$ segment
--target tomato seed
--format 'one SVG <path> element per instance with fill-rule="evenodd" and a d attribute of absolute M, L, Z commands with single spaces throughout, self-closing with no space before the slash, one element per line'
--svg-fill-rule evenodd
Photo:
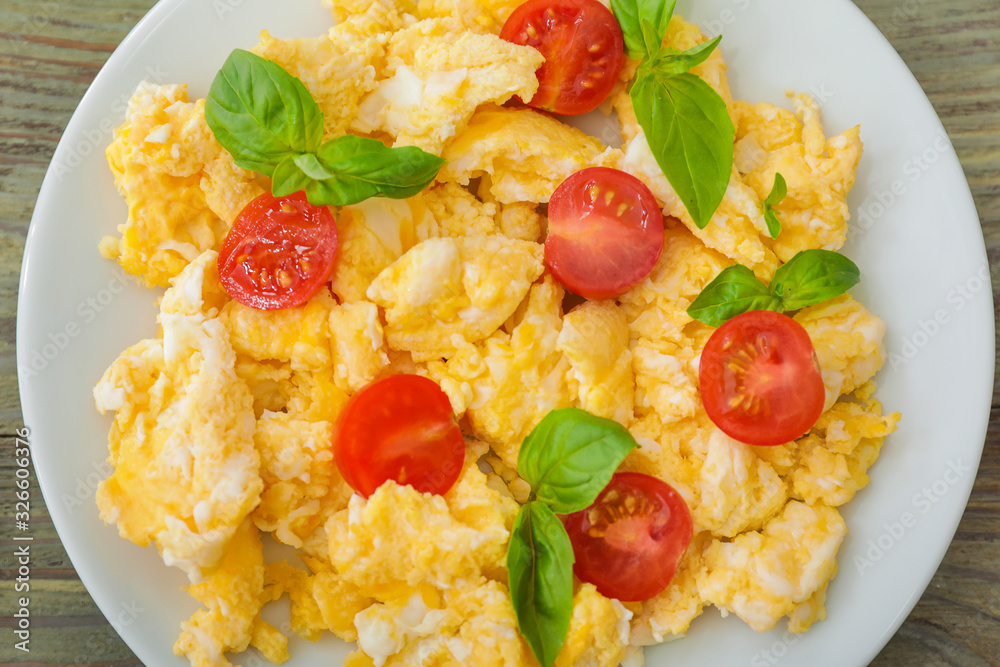
<path fill-rule="evenodd" d="M 742 392 L 731 398 L 729 402 L 730 409 L 739 410 L 743 413 L 748 415 L 755 416 L 766 411 L 763 401 L 758 397 L 747 393 Z"/>
<path fill-rule="evenodd" d="M 635 497 L 630 495 L 626 497 L 624 501 L 625 509 L 630 513 L 634 513 L 636 506 L 636 501 Z"/>
<path fill-rule="evenodd" d="M 637 515 L 652 514 L 659 510 L 658 503 L 651 503 L 649 499 L 643 496 L 637 496 L 630 493 L 623 495 L 616 489 L 612 489 L 601 498 L 600 504 L 591 508 L 587 516 L 591 526 L 588 530 L 588 535 L 595 537 L 601 537 L 607 528 L 617 522 Z M 651 505 L 657 505 L 654 510 Z"/>

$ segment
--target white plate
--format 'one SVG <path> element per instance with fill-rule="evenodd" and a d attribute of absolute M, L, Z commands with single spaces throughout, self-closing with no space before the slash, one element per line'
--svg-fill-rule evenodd
<path fill-rule="evenodd" d="M 850 532 L 840 552 L 840 573 L 828 589 L 828 618 L 800 637 L 779 630 L 758 636 L 736 618 L 722 619 L 713 610 L 696 620 L 687 638 L 647 651 L 647 665 L 685 664 L 850 666 L 867 664 L 888 640 L 920 596 L 944 554 L 965 507 L 983 445 L 992 391 L 994 360 L 994 322 L 988 267 L 978 218 L 960 166 L 938 118 L 908 70 L 874 26 L 847 0 L 681 0 L 678 10 L 714 34 L 721 31 L 735 97 L 783 104 L 785 89 L 809 92 L 822 104 L 825 128 L 831 135 L 860 122 L 866 150 L 850 202 L 854 217 L 847 253 L 859 263 L 864 279 L 853 293 L 888 323 L 887 347 L 893 359 L 880 374 L 880 396 L 887 410 L 900 410 L 905 416 L 871 472 L 872 484 L 843 510 Z M 104 470 L 109 419 L 96 414 L 90 390 L 110 362 L 127 346 L 155 332 L 153 295 L 123 279 L 115 264 L 99 257 L 96 243 L 127 216 L 102 154 L 114 126 L 122 121 L 125 101 L 140 80 L 190 83 L 191 97 L 204 96 L 214 74 L 232 48 L 252 46 L 263 27 L 279 37 L 316 36 L 332 22 L 318 0 L 299 0 L 297 10 L 272 0 L 163 0 L 143 19 L 106 63 L 72 118 L 41 189 L 27 241 L 19 296 L 17 354 L 24 419 L 30 428 L 37 475 L 53 521 L 80 576 L 107 618 L 146 665 L 184 665 L 171 651 L 180 624 L 197 606 L 182 590 L 184 575 L 163 565 L 153 548 L 143 550 L 126 542 L 98 518 L 92 494 Z M 347 648 L 332 637 L 313 645 L 292 636 L 290 665 L 339 664 Z"/>

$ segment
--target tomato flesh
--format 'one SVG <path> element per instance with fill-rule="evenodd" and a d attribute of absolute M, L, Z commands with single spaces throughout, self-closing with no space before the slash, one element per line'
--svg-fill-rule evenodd
<path fill-rule="evenodd" d="M 581 581 L 591 583 L 605 596 L 624 601 L 639 601 L 654 597 L 669 585 L 680 561 L 693 536 L 693 524 L 690 511 L 678 492 L 660 479 L 640 473 L 615 473 L 608 485 L 589 508 L 566 516 L 563 520 L 573 546 L 575 558 L 574 572 Z"/>
<path fill-rule="evenodd" d="M 825 389 L 812 344 L 805 329 L 791 317 L 772 311 L 751 311 L 732 318 L 717 329 L 707 342 L 702 353 L 699 370 L 700 390 L 706 412 L 715 425 L 734 439 L 753 445 L 775 445 L 787 443 L 805 434 L 821 415 L 825 400 Z"/>
<path fill-rule="evenodd" d="M 514 43 L 534 47 L 545 56 L 545 61 L 536 73 L 539 83 L 538 90 L 527 105 L 565 115 L 576 115 L 591 111 L 607 98 L 619 76 L 624 56 L 621 30 L 612 12 L 597 0 L 528 0 L 512 13 L 501 30 L 500 37 Z"/>
<path fill-rule="evenodd" d="M 275 310 L 297 306 L 313 297 L 327 282 L 333 269 L 338 243 L 337 229 L 333 215 L 328 207 L 311 205 L 307 200 L 304 191 L 277 198 L 268 192 L 256 198 L 241 211 L 223 243 L 218 258 L 220 280 L 227 294 L 244 305 L 261 310 Z"/>
<path fill-rule="evenodd" d="M 444 391 L 432 380 L 419 375 L 399 374 L 380 379 L 361 389 L 349 399 L 338 418 L 333 440 L 335 462 L 346 482 L 362 496 L 368 497 L 386 481 L 391 479 L 401 485 L 410 485 L 420 492 L 443 494 L 454 485 L 461 471 L 465 455 L 465 443 L 461 430 L 455 421 L 451 403 Z"/>
<path fill-rule="evenodd" d="M 570 291 L 590 299 L 604 299 L 618 297 L 643 280 L 655 267 L 663 247 L 663 218 L 654 196 L 646 185 L 628 173 L 605 167 L 593 167 L 576 172 L 560 184 L 553 193 L 548 206 L 549 230 L 544 246 L 545 261 L 552 274 Z"/>

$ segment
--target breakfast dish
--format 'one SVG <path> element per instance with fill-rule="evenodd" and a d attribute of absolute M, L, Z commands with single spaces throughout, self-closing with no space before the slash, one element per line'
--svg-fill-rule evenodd
<path fill-rule="evenodd" d="M 824 599 L 847 527 L 837 510 L 869 482 L 867 472 L 900 415 L 883 413 L 870 380 L 885 361 L 883 322 L 847 294 L 795 311 L 819 359 L 822 414 L 775 447 L 752 447 L 719 431 L 700 406 L 697 362 L 713 328 L 694 319 L 687 309 L 723 268 L 739 263 L 766 283 L 801 250 L 841 248 L 846 238 L 849 195 L 862 150 L 857 126 L 826 138 L 817 104 L 806 94 L 795 95 L 791 109 L 731 100 L 723 57 L 717 50 L 690 71 L 715 89 L 732 121 L 736 143 L 725 195 L 707 225 L 698 225 L 660 170 L 628 93 L 638 62 L 627 61 L 606 105 L 622 123 L 622 148 L 612 148 L 538 109 L 502 104 L 535 97 L 542 54 L 496 35 L 516 5 L 468 2 L 453 6 L 333 2 L 335 26 L 328 34 L 284 41 L 264 32 L 252 52 L 301 80 L 322 113 L 322 140 L 364 134 L 396 147 L 414 146 L 445 161 L 433 183 L 408 199 L 373 198 L 336 208 L 338 254 L 327 286 L 295 307 L 257 309 L 232 290 L 219 251 L 245 210 L 273 188 L 266 175 L 240 167 L 212 121 L 214 99 L 189 100 L 185 85 L 141 83 L 106 155 L 129 213 L 117 236 L 102 240 L 101 252 L 149 285 L 168 287 L 159 302 L 160 335 L 126 349 L 93 390 L 99 411 L 116 415 L 110 436 L 112 475 L 96 489 L 102 518 L 139 547 L 155 543 L 165 563 L 187 573 L 192 595 L 205 606 L 183 624 L 174 651 L 196 665 L 229 665 L 226 655 L 254 647 L 275 663 L 288 659 L 286 635 L 259 617 L 264 603 L 289 594 L 292 631 L 311 641 L 328 631 L 359 646 L 346 665 L 535 664 L 509 598 L 505 550 L 528 485 L 518 474 L 520 444 L 550 410 L 574 407 L 625 425 L 639 444 L 621 470 L 646 473 L 676 488 L 692 513 L 693 537 L 669 586 L 644 601 L 620 602 L 582 581 L 576 585 L 566 639 L 555 665 L 641 663 L 641 647 L 681 637 L 706 605 L 734 613 L 760 632 L 785 619 L 795 633 L 826 617 Z M 609 298 L 589 300 L 564 312 L 565 289 L 546 267 L 544 208 L 561 182 L 587 167 L 616 168 L 645 182 L 666 214 L 662 253 L 647 277 Z M 339 415 L 350 397 L 380 378 L 403 373 L 429 377 L 446 395 L 467 440 L 454 485 L 437 495 L 391 481 L 359 496 L 331 452 Z M 666 30 L 664 47 L 685 51 L 708 41 L 695 26 L 676 16 Z M 774 207 L 784 226 L 773 239 L 765 225 L 763 204 L 779 172 L 788 192 Z M 262 534 L 299 550 L 299 563 L 263 562 Z"/>
<path fill-rule="evenodd" d="M 214 253 L 239 210 L 268 183 L 233 166 L 214 142 L 180 85 L 156 84 L 140 89 L 108 155 L 131 211 L 121 238 L 102 242 L 102 251 L 151 284 L 171 285 L 159 302 L 161 331 L 126 351 L 95 391 L 100 407 L 117 412 L 111 439 L 116 470 L 98 492 L 104 517 L 136 543 L 153 543 L 194 582 L 191 593 L 206 606 L 185 624 L 177 647 L 196 663 L 211 664 L 248 643 L 279 659 L 288 629 L 304 637 L 363 635 L 350 664 L 403 664 L 414 651 L 437 651 L 439 661 L 482 654 L 485 664 L 498 664 L 474 639 L 515 630 L 510 661 L 535 659 L 519 638 L 505 587 L 503 548 L 526 488 L 517 475 L 517 446 L 549 408 L 577 405 L 627 424 L 641 445 L 622 466 L 666 478 L 685 497 L 694 518 L 695 536 L 676 577 L 661 597 L 642 603 L 619 603 L 579 584 L 561 664 L 639 660 L 637 647 L 679 636 L 706 606 L 733 612 L 758 631 L 779 625 L 797 632 L 824 616 L 823 601 L 846 526 L 836 510 L 867 483 L 867 472 L 896 416 L 883 416 L 867 381 L 885 359 L 880 321 L 848 296 L 806 309 L 796 316 L 813 335 L 831 404 L 813 430 L 795 446 L 742 447 L 716 430 L 698 406 L 693 361 L 712 328 L 688 318 L 685 309 L 714 276 L 737 260 L 765 280 L 800 248 L 842 243 L 836 224 L 854 177 L 861 144 L 850 129 L 829 140 L 821 134 L 817 104 L 801 95 L 783 113 L 768 105 L 731 104 L 738 135 L 735 182 L 751 203 L 765 200 L 773 173 L 746 155 L 791 146 L 779 159 L 791 193 L 778 210 L 790 243 L 783 250 L 728 192 L 719 213 L 756 229 L 745 238 L 699 229 L 674 202 L 660 261 L 646 282 L 618 299 L 594 301 L 563 311 L 564 293 L 538 256 L 544 202 L 558 182 L 582 167 L 622 167 L 648 182 L 662 206 L 670 203 L 629 123 L 627 96 L 612 97 L 624 131 L 621 151 L 587 139 L 539 112 L 503 105 L 505 94 L 531 95 L 523 86 L 473 107 L 450 136 L 441 116 L 408 125 L 405 143 L 443 154 L 448 162 L 430 189 L 405 201 L 371 199 L 339 210 L 342 261 L 354 243 L 360 259 L 336 265 L 332 294 L 321 294 L 301 308 L 263 314 L 228 298 L 214 273 Z M 415 495 L 409 487 L 388 484 L 365 501 L 338 478 L 327 451 L 337 406 L 375 377 L 401 372 L 424 374 L 444 388 L 469 438 L 466 463 L 455 486 L 441 497 Z M 461 290 L 445 311 L 469 308 L 468 274 L 493 278 L 509 289 L 471 320 L 436 318 L 441 330 L 413 326 L 428 318 L 400 295 L 418 289 Z M 430 562 L 386 564 L 410 549 L 383 544 L 386 535 L 401 536 L 412 546 L 447 525 L 459 541 L 437 545 Z M 566 133 L 573 141 L 535 142 L 549 152 L 525 169 L 530 154 L 498 160 L 512 141 L 533 131 L 547 138 Z M 163 230 L 142 227 L 145 220 L 171 221 L 169 210 L 156 212 L 158 187 L 195 214 Z M 784 145 L 754 126 L 755 115 L 777 114 L 790 127 L 809 128 Z M 269 624 L 257 613 L 268 600 L 289 592 L 292 622 Z M 300 556 L 264 563 L 260 533 L 298 549 Z M 701 40 L 693 27 L 675 18 L 673 37 L 681 49 Z M 367 119 L 352 131 L 397 139 L 396 129 Z M 812 241 L 796 221 L 819 218 L 832 237 Z M 706 80 L 725 81 L 721 57 L 715 53 L 699 71 Z M 566 156 L 566 148 L 578 154 L 546 180 L 525 177 Z M 796 151 L 806 165 L 822 156 L 825 181 L 795 170 Z M 795 591 L 746 574 L 781 568 Z M 285 43 L 265 35 L 254 51 L 276 54 Z M 526 385 L 551 389 L 540 408 L 521 388 Z M 403 527 L 392 523 L 400 506 L 414 509 Z M 171 479 L 151 493 L 144 475 Z M 182 440 L 215 446 L 185 453 Z M 282 66 L 311 83 L 290 59 Z M 507 629 L 481 631 L 484 618 Z M 131 456 L 149 442 L 151 458 Z M 668 298 L 658 284 L 681 285 Z M 461 538 L 481 540 L 476 550 L 460 544 Z M 671 441 L 664 423 L 684 431 Z M 857 336 L 821 335 L 848 328 Z M 310 90 L 322 106 L 325 91 Z M 500 253 L 502 263 L 480 260 Z"/>

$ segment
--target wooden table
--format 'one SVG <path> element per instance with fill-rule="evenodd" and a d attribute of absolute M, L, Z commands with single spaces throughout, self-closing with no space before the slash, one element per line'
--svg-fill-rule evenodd
<path fill-rule="evenodd" d="M 116 45 L 153 4 L 153 0 L 4 0 L 0 13 L 0 343 L 0 494 L 3 525 L 0 532 L 0 661 L 33 664 L 141 665 L 97 609 L 74 571 L 37 493 L 31 498 L 34 539 L 32 585 L 32 650 L 29 655 L 13 649 L 16 568 L 12 539 L 14 506 L 15 432 L 21 425 L 14 352 L 16 307 L 22 248 L 38 189 L 57 142 L 81 96 Z M 1000 1 L 988 0 L 854 0 L 894 45 L 920 82 L 941 117 L 962 162 L 978 208 L 992 266 L 1000 254 Z M 971 499 L 946 558 L 915 609 L 873 664 L 881 666 L 1000 665 L 1000 431 L 995 392 L 986 446 Z M 999 283 L 996 274 L 993 281 L 995 299 Z"/>

